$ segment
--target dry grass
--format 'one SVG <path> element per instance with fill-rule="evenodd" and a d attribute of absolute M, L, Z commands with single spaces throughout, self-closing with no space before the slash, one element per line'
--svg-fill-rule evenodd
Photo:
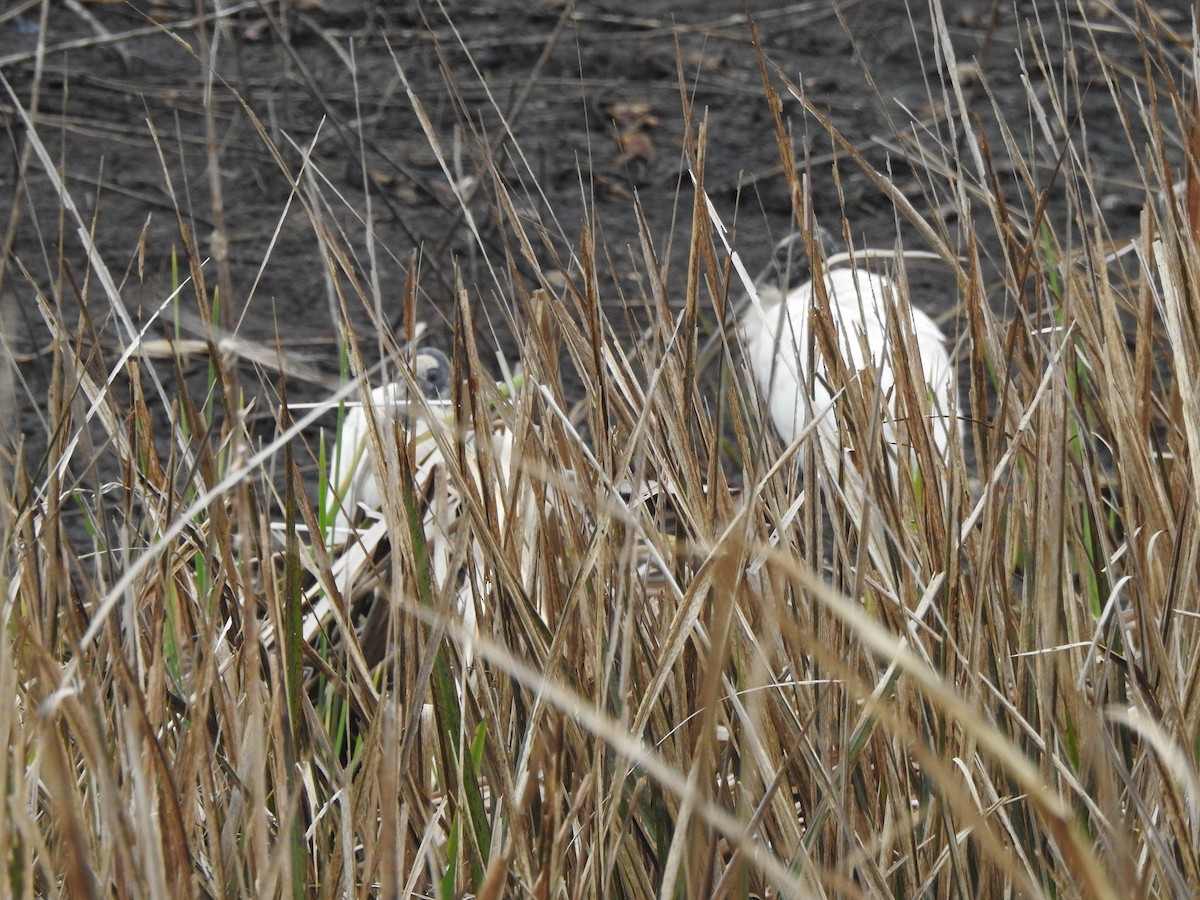
<path fill-rule="evenodd" d="M 1200 189 L 1193 157 L 1196 118 L 1169 52 L 1147 39 L 1146 78 L 1133 94 L 1094 49 L 1125 122 L 1073 122 L 1081 86 L 1030 57 L 1029 123 L 993 121 L 985 106 L 967 109 L 944 27 L 936 101 L 947 103 L 941 132 L 897 132 L 939 214 L 921 213 L 883 173 L 872 177 L 957 283 L 963 408 L 950 466 L 926 458 L 921 491 L 863 460 L 871 514 L 860 530 L 812 482 L 804 443 L 785 456 L 742 391 L 735 336 L 729 331 L 721 389 L 697 369 L 699 330 L 742 291 L 704 198 L 704 127 L 698 110 L 686 146 L 695 179 L 688 272 L 665 278 L 651 234 L 641 229 L 645 336 L 631 345 L 600 299 L 607 256 L 587 222 L 573 238 L 529 215 L 534 172 L 503 172 L 482 135 L 470 146 L 508 253 L 487 260 L 496 284 L 460 287 L 454 305 L 457 423 L 443 434 L 443 482 L 460 500 L 451 529 L 432 533 L 404 445 L 388 430 L 373 445 L 389 488 L 378 552 L 349 578 L 317 535 L 327 517 L 299 472 L 325 466 L 305 413 L 274 397 L 275 439 L 249 434 L 232 346 L 212 335 L 211 395 L 170 397 L 181 357 L 151 358 L 98 251 L 91 249 L 91 277 L 117 316 L 128 352 L 97 353 L 92 338 L 106 323 L 66 320 L 57 300 L 38 294 L 57 373 L 45 407 L 48 455 L 28 469 L 16 455 L 6 486 L 4 635 L 0 648 L 5 815 L 0 818 L 5 894 L 32 895 L 815 896 L 1185 896 L 1200 880 L 1196 575 L 1200 542 Z M 312 159 L 296 171 L 277 153 L 322 250 L 332 297 L 348 318 L 374 309 L 371 279 L 335 225 L 342 209 Z M 1126 132 L 1147 198 L 1141 234 L 1109 236 L 1078 137 L 1083 126 Z M 494 325 L 519 336 L 522 375 L 501 392 L 478 353 Z M 367 597 L 390 609 L 382 663 L 369 661 L 350 601 Z M 189 244 L 179 302 L 206 318 L 214 306 L 198 250 Z M 877 423 L 866 391 L 846 394 L 847 427 L 866 436 Z M 517 463 L 506 469 L 481 435 L 501 424 L 513 438 Z M 66 225 L 91 248 L 88 225 L 60 182 Z M 369 348 L 346 346 L 350 370 L 376 383 Z M 805 97 L 764 59 L 764 92 Z M 25 134 L 46 178 L 56 165 L 29 121 Z M 455 162 L 430 124 L 427 137 L 456 185 Z M 562 372 L 581 379 L 587 398 L 573 411 Z M 799 206 L 804 189 L 788 148 L 783 164 Z M 462 625 L 462 597 L 477 611 L 478 634 Z M 176 433 L 152 439 L 168 408 Z M 552 256 L 566 283 L 541 276 Z M 996 176 L 997 157 L 1013 163 L 1011 179 Z M 841 168 L 863 162 L 845 145 Z M 1075 36 L 1084 54 L 1096 32 Z"/>

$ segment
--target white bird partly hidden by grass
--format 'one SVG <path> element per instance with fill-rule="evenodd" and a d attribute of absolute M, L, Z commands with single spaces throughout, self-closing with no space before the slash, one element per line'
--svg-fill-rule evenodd
<path fill-rule="evenodd" d="M 502 531 L 532 499 L 527 487 L 514 493 L 508 489 L 515 475 L 513 430 L 498 421 L 487 435 L 487 454 L 480 453 L 479 436 L 456 425 L 452 397 L 452 364 L 440 350 L 423 346 L 401 363 L 408 369 L 405 377 L 369 391 L 369 401 L 347 409 L 332 455 L 325 497 L 330 545 L 338 549 L 331 572 L 337 591 L 348 600 L 379 587 L 376 553 L 388 536 L 388 523 L 382 511 L 388 502 L 381 474 L 387 470 L 397 473 L 398 454 L 412 452 L 411 491 L 418 500 L 434 591 L 455 594 L 466 632 L 475 632 L 477 617 L 476 598 L 484 597 L 482 550 L 477 541 L 467 539 L 465 558 L 460 545 L 471 530 L 463 530 L 464 492 L 481 497 L 485 483 L 494 499 L 495 527 Z M 361 630 L 364 653 L 373 663 L 386 644 L 388 600 L 376 595 Z M 319 583 L 310 595 L 304 635 L 311 642 L 337 612 Z M 391 467 L 377 460 L 379 448 L 393 461 Z M 390 497 L 403 496 L 398 486 Z M 403 509 L 393 501 L 392 509 Z"/>
<path fill-rule="evenodd" d="M 861 514 L 864 473 L 871 460 L 868 447 L 854 448 L 846 414 L 846 388 L 855 382 L 880 411 L 876 430 L 858 428 L 859 440 L 884 453 L 894 484 L 903 476 L 917 478 L 919 435 L 926 427 L 932 456 L 945 462 L 956 395 L 955 379 L 943 332 L 929 316 L 909 303 L 892 280 L 855 265 L 855 257 L 838 251 L 828 233 L 814 228 L 812 248 L 825 256 L 820 283 L 811 278 L 804 235 L 794 233 L 778 245 L 774 259 L 757 281 L 757 300 L 749 298 L 738 323 L 746 362 L 776 432 L 787 445 L 815 432 L 818 464 L 826 477 L 822 484 L 839 483 L 853 515 Z M 836 347 L 836 358 L 826 352 Z"/>
<path fill-rule="evenodd" d="M 436 454 L 438 445 L 430 430 L 431 421 L 448 422 L 450 415 L 451 365 L 445 354 L 436 348 L 424 347 L 416 350 L 409 361 L 413 384 L 424 397 L 424 403 L 411 397 L 408 382 L 402 379 L 370 390 L 370 407 L 360 404 L 348 408 L 334 448 L 326 493 L 326 509 L 333 511 L 331 534 L 335 543 L 352 536 L 354 523 L 382 507 L 383 495 L 377 479 L 377 466 L 371 446 L 369 415 L 373 415 L 382 435 L 389 434 L 393 423 L 402 418 L 406 422 L 415 449 L 414 462 L 418 470 Z"/>

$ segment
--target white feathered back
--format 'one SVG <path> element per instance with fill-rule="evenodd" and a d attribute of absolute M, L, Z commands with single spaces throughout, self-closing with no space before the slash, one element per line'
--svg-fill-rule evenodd
<path fill-rule="evenodd" d="M 936 451 L 944 458 L 948 448 L 949 421 L 954 407 L 954 377 L 943 333 L 927 314 L 903 301 L 888 278 L 855 268 L 835 268 L 824 273 L 824 284 L 840 355 L 849 373 L 870 372 L 887 404 L 883 417 L 883 438 L 890 447 L 905 443 L 896 408 L 897 333 L 893 323 L 907 317 L 929 402 L 930 431 Z M 806 282 L 784 296 L 774 287 L 759 288 L 760 305 L 751 305 L 742 318 L 741 327 L 746 359 L 778 435 L 787 443 L 797 440 L 814 419 L 824 452 L 839 452 L 840 448 L 829 365 L 811 331 L 811 317 L 820 306 L 813 281 Z M 890 306 L 895 305 L 898 317 L 893 319 Z"/>

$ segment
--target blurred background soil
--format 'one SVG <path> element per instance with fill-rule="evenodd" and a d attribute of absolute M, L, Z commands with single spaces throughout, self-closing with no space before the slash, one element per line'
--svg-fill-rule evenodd
<path fill-rule="evenodd" d="M 171 293 L 187 240 L 203 258 L 207 296 L 220 287 L 223 326 L 267 352 L 239 363 L 247 401 L 260 394 L 265 436 L 283 379 L 271 359 L 288 359 L 287 397 L 294 402 L 327 396 L 340 371 L 335 282 L 314 232 L 314 219 L 336 236 L 362 281 L 348 310 L 367 348 L 378 348 L 370 311 L 399 324 L 410 278 L 432 343 L 449 348 L 456 268 L 473 305 L 487 364 L 514 347 L 502 297 L 536 284 L 504 226 L 490 165 L 507 181 L 545 272 L 566 278 L 586 224 L 598 243 L 599 292 L 615 326 L 635 331 L 649 303 L 638 207 L 671 291 L 682 291 L 692 211 L 684 140 L 706 123 L 704 182 L 752 273 L 767 260 L 772 243 L 792 229 L 793 211 L 762 71 L 780 96 L 792 154 L 810 172 L 816 218 L 836 231 L 844 220 L 860 245 L 927 249 L 865 172 L 784 89 L 791 80 L 874 168 L 892 179 L 920 214 L 937 218 L 955 185 L 937 172 L 943 162 L 975 152 L 960 140 L 927 5 L 886 0 L 748 4 L 766 61 L 759 57 L 742 3 L 601 2 L 381 3 L 364 0 L 285 0 L 281 2 L 9 2 L 0 14 L 0 104 L 9 142 L 0 177 L 6 254 L 1 290 L 14 312 L 4 332 L 18 354 L 20 420 L 33 466 L 53 427 L 39 410 L 51 380 L 47 333 L 34 299 L 40 291 L 78 331 L 79 346 L 114 364 L 126 344 L 44 163 L 31 153 L 18 107 L 26 110 L 136 321 L 146 321 Z M 1087 154 L 1111 233 L 1133 235 L 1144 196 L 1110 92 L 1138 90 L 1142 22 L 1132 4 L 1086 4 L 1095 29 L 1087 36 L 1045 4 L 982 1 L 944 4 L 961 81 L 988 141 L 997 184 L 1021 177 L 1007 159 L 1001 121 L 1020 150 L 1040 160 L 1047 215 L 1059 215 L 1067 199 L 1052 157 L 1039 152 L 1038 83 L 1079 84 L 1084 108 L 1064 111 L 1078 152 Z M 955 329 L 955 291 L 936 264 L 915 264 L 909 268 L 916 303 Z M 1156 4 L 1168 45 L 1187 58 L 1188 3 Z M 183 292 L 178 321 L 182 337 L 203 337 L 195 290 Z M 1129 84 L 1110 86 L 1100 77 L 1097 57 L 1129 62 Z M 208 390 L 206 359 L 198 356 L 182 374 L 196 398 Z M 952 220 L 946 235 L 958 249 L 988 224 Z M 150 325 L 153 337 L 173 334 L 173 313 Z M 1013 218 L 1028 227 L 1037 211 L 1014 208 Z M 426 130 L 443 150 L 449 178 Z"/>

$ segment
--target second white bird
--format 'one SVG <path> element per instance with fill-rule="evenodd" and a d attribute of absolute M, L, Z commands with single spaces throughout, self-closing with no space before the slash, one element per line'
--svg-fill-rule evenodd
<path fill-rule="evenodd" d="M 955 395 L 953 372 L 942 331 L 930 317 L 901 298 L 890 279 L 856 268 L 832 268 L 824 273 L 823 281 L 837 345 L 849 376 L 877 378 L 879 394 L 887 404 L 881 420 L 882 442 L 892 449 L 890 464 L 896 469 L 899 446 L 912 446 L 907 420 L 919 415 L 928 421 L 934 450 L 945 458 Z M 811 318 L 819 308 L 816 285 L 810 280 L 785 294 L 769 284 L 759 288 L 759 304 L 751 303 L 741 318 L 740 325 L 747 362 L 776 431 L 787 444 L 798 439 L 812 421 L 824 455 L 848 450 L 840 438 L 836 397 L 840 388 L 832 382 L 829 364 L 813 334 Z M 897 410 L 897 327 L 906 320 L 913 339 L 910 348 L 918 354 L 927 403 L 918 410 Z M 825 459 L 826 466 L 836 465 L 836 460 Z"/>

